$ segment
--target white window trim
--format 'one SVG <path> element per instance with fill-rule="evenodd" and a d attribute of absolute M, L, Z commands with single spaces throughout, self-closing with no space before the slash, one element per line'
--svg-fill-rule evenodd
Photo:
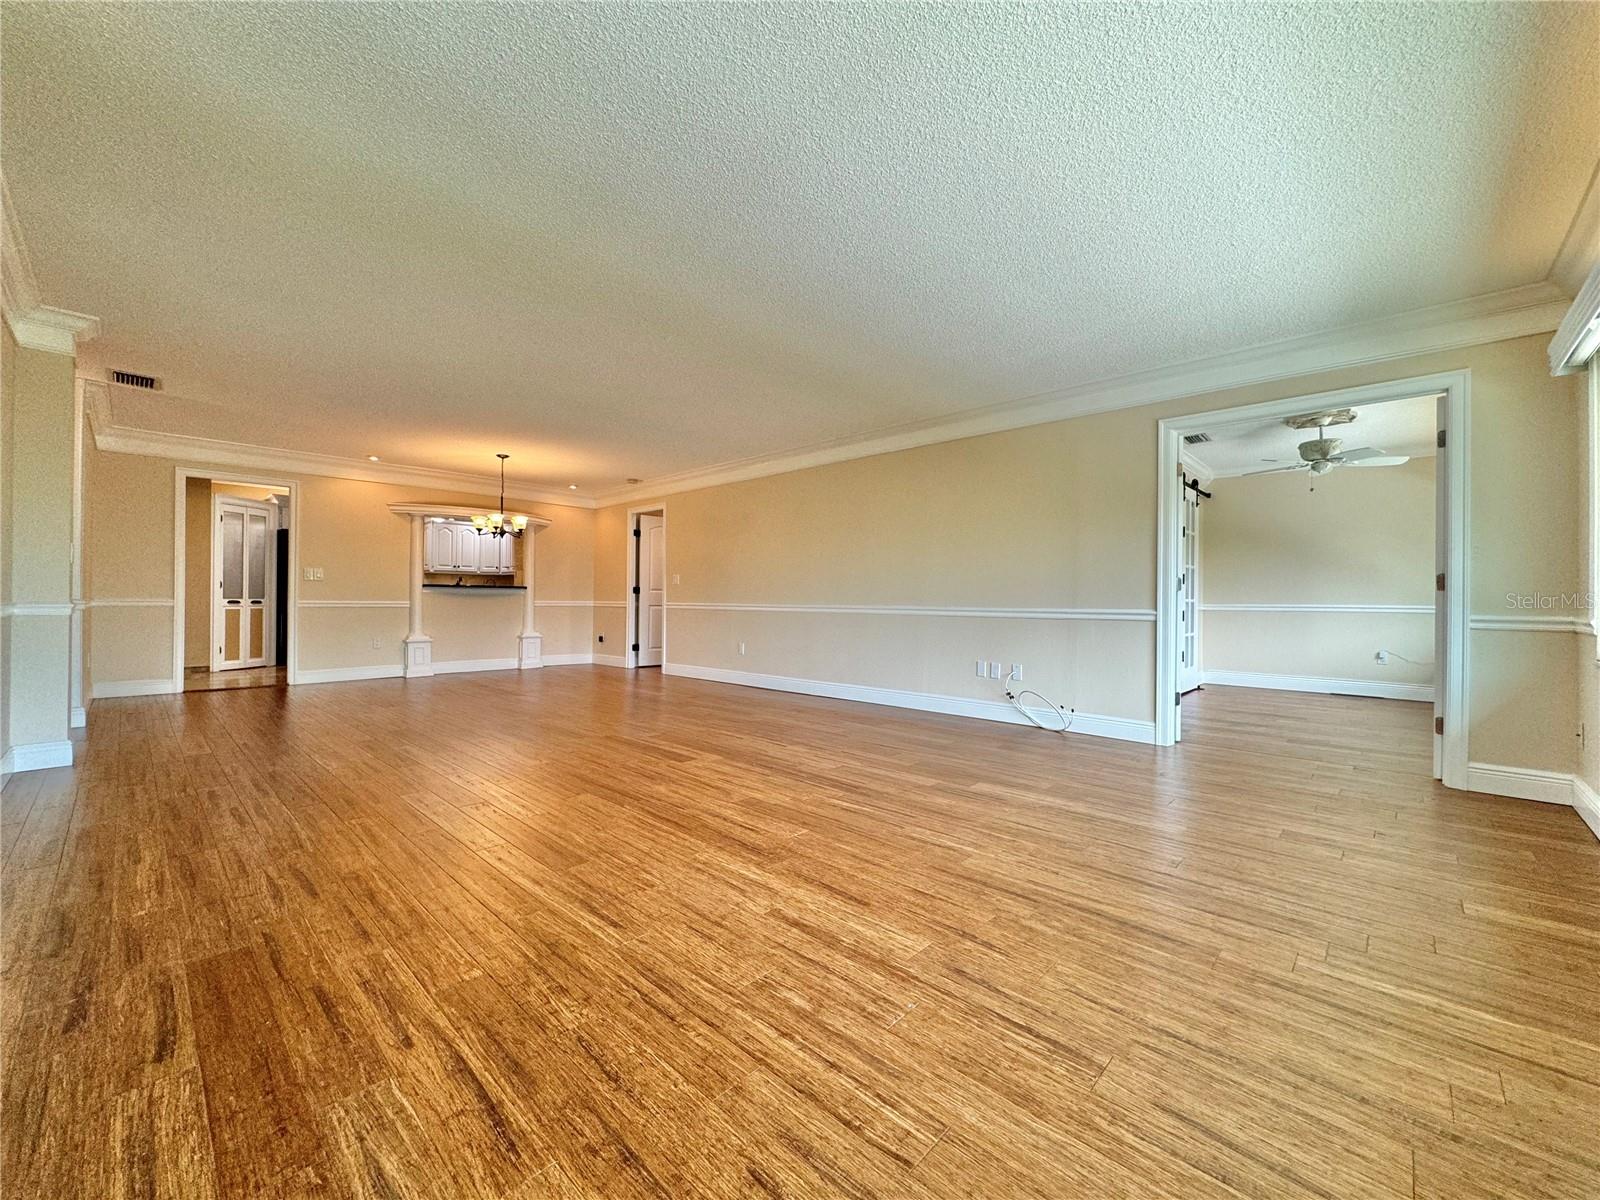
<path fill-rule="evenodd" d="M 1588 576 L 1588 629 L 1596 638 L 1595 650 L 1596 658 L 1600 662 L 1600 355 L 1589 361 L 1587 368 L 1587 467 L 1588 519 L 1587 528 Z"/>

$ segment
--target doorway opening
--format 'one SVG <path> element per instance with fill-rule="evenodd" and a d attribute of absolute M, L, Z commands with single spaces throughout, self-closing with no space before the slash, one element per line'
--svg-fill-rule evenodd
<path fill-rule="evenodd" d="M 1182 740 L 1186 711 L 1208 722 L 1253 721 L 1261 703 L 1297 712 L 1331 732 L 1346 716 L 1351 730 L 1391 726 L 1413 756 L 1431 757 L 1431 774 L 1454 788 L 1466 783 L 1466 428 L 1469 375 L 1459 372 L 1167 419 L 1160 422 L 1156 741 L 1166 746 Z M 1305 699 L 1265 701 L 1264 692 L 1300 692 Z M 1232 716 L 1227 696 L 1239 700 Z"/>
<path fill-rule="evenodd" d="M 629 544 L 627 548 L 628 592 L 625 667 L 662 667 L 666 652 L 666 512 L 663 506 L 629 511 Z"/>
<path fill-rule="evenodd" d="M 297 515 L 295 484 L 180 468 L 176 478 L 173 691 L 197 691 L 280 686 L 290 683 L 295 617 L 292 543 Z"/>

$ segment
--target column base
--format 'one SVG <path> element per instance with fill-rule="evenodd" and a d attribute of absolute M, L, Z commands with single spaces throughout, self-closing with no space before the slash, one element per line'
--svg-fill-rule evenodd
<path fill-rule="evenodd" d="M 407 678 L 432 676 L 434 673 L 432 661 L 432 641 L 430 637 L 423 636 L 418 638 L 407 637 L 403 642 L 403 675 Z"/>
<path fill-rule="evenodd" d="M 518 635 L 518 669 L 542 668 L 542 635 L 536 633 Z"/>

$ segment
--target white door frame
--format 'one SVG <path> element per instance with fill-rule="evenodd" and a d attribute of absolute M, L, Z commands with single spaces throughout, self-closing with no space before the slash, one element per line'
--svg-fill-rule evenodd
<path fill-rule="evenodd" d="M 222 541 L 217 535 L 221 510 L 228 505 L 258 512 L 269 520 L 265 542 L 267 565 L 264 575 L 266 590 L 263 606 L 263 656 L 268 662 L 255 665 L 264 667 L 275 659 L 275 621 L 278 607 L 276 597 L 277 572 L 283 567 L 277 561 L 276 542 L 277 522 L 282 513 L 275 504 L 213 491 L 211 495 L 211 538 L 212 554 L 209 599 L 210 607 L 209 620 L 212 642 L 209 648 L 210 670 L 235 669 L 220 666 L 224 636 L 218 601 L 217 586 L 224 567 Z M 248 643 L 249 623 L 247 618 L 240 626 L 241 652 Z M 244 546 L 248 547 L 248 522 L 240 531 Z M 242 578 L 242 585 L 248 590 L 248 572 Z M 243 607 L 248 612 L 249 606 L 246 602 Z"/>
<path fill-rule="evenodd" d="M 638 599 L 634 590 L 640 584 L 637 576 L 638 540 L 634 534 L 638 528 L 638 517 L 642 515 L 661 515 L 662 521 L 663 555 L 665 559 L 668 535 L 666 503 L 661 503 L 628 509 L 626 535 L 627 580 L 624 655 L 624 667 L 630 669 L 638 668 L 638 654 L 633 648 L 637 641 L 637 621 Z M 664 568 L 662 629 L 663 649 L 663 669 L 668 661 L 669 620 L 666 601 L 668 577 Z"/>
<path fill-rule="evenodd" d="M 1460 370 L 1163 419 L 1158 422 L 1157 587 L 1157 656 L 1154 693 L 1155 745 L 1172 745 L 1180 739 L 1181 720 L 1176 698 L 1177 660 L 1177 531 L 1180 518 L 1178 470 L 1183 434 L 1288 416 L 1317 409 L 1364 406 L 1437 393 L 1445 395 L 1447 447 L 1436 483 L 1441 510 L 1447 514 L 1445 533 L 1445 659 L 1434 667 L 1436 695 L 1443 695 L 1443 782 L 1451 788 L 1467 788 L 1469 661 L 1468 614 L 1469 580 L 1467 554 L 1470 513 L 1470 370 Z"/>
<path fill-rule="evenodd" d="M 299 648 L 298 619 L 300 532 L 303 517 L 300 485 L 292 479 L 257 475 L 228 468 L 178 465 L 174 470 L 174 597 L 172 631 L 172 660 L 169 690 L 181 694 L 184 684 L 186 584 L 186 502 L 187 480 L 194 478 L 286 489 L 290 503 L 288 564 L 279 563 L 279 569 L 288 569 L 286 633 L 288 639 L 287 684 L 299 683 L 297 660 Z"/>

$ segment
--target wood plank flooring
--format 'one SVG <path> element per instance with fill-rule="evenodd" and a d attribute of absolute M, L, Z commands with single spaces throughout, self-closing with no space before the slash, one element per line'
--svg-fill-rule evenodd
<path fill-rule="evenodd" d="M 96 702 L 77 768 L 16 776 L 3 791 L 3 1186 L 7 1197 L 988 1197 L 1597 1197 L 1600 1182 L 1600 846 L 1570 809 L 1446 792 L 1428 780 L 1428 709 L 1399 702 L 1212 689 L 1187 701 L 1188 742 L 1167 750 L 596 667 Z"/>

